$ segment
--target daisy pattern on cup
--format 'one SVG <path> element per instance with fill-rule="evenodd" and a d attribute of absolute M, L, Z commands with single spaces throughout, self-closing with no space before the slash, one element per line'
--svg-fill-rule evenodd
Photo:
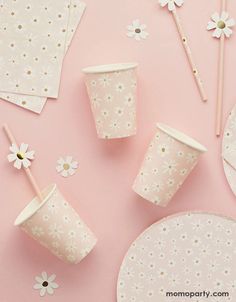
<path fill-rule="evenodd" d="M 223 34 L 224 35 L 228 38 L 231 36 L 233 32 L 231 28 L 235 25 L 235 20 L 232 18 L 230 18 L 228 13 L 224 11 L 220 14 L 219 13 L 215 13 L 211 16 L 211 20 L 208 23 L 207 30 L 214 30 L 212 36 L 216 38 L 220 38 Z"/>

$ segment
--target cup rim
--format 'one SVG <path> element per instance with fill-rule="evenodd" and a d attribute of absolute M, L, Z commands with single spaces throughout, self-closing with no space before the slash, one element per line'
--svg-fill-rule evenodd
<path fill-rule="evenodd" d="M 139 64 L 134 62 L 132 63 L 118 63 L 103 65 L 90 66 L 82 69 L 82 72 L 86 74 L 92 74 L 105 73 L 109 73 L 117 71 L 122 71 L 132 69 L 137 67 L 138 65 Z"/>
<path fill-rule="evenodd" d="M 34 215 L 39 209 L 43 207 L 43 206 L 49 199 L 55 191 L 57 187 L 57 185 L 56 184 L 52 184 L 42 190 L 42 193 L 43 197 L 46 193 L 46 195 L 41 203 L 36 202 L 38 199 L 38 197 L 36 196 L 30 201 L 20 213 L 17 217 L 14 223 L 15 226 L 19 226 L 22 224 Z M 31 208 L 32 206 L 32 210 Z"/>
<path fill-rule="evenodd" d="M 189 136 L 165 124 L 161 123 L 157 123 L 157 128 L 158 128 L 164 132 L 169 135 L 173 138 L 186 145 L 202 153 L 206 152 L 207 150 L 207 148 L 205 147 L 197 141 Z"/>

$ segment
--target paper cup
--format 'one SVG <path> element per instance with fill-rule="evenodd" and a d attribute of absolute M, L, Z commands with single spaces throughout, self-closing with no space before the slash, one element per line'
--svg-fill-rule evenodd
<path fill-rule="evenodd" d="M 107 139 L 122 138 L 131 136 L 136 134 L 136 110 L 137 88 L 137 75 L 136 73 L 137 63 L 124 63 L 122 64 L 116 64 L 90 67 L 83 69 L 85 76 L 85 81 L 88 93 L 95 122 L 97 133 L 99 138 Z"/>
<path fill-rule="evenodd" d="M 168 204 L 171 199 L 181 186 L 197 163 L 200 155 L 208 150 L 195 140 L 176 130 L 164 124 L 157 124 L 157 132 L 150 145 L 147 152 L 143 163 L 138 175 L 135 180 L 133 187 L 133 190 L 138 194 L 147 200 L 157 205 L 164 207 Z"/>
<path fill-rule="evenodd" d="M 23 230 L 31 237 L 47 248 L 55 255 L 63 261 L 76 264 L 80 262 L 92 250 L 95 245 L 97 240 L 90 230 L 81 219 L 74 209 L 71 207 L 59 191 L 56 185 L 54 183 L 42 191 L 44 201 L 40 203 L 36 196 L 25 208 L 16 219 L 15 225 L 20 227 Z"/>

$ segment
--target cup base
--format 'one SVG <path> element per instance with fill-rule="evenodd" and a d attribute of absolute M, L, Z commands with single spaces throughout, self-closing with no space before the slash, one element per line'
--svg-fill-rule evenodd
<path fill-rule="evenodd" d="M 132 188 L 134 192 L 147 201 L 148 201 L 156 206 L 159 206 L 164 208 L 167 207 L 168 203 L 162 203 L 159 201 L 157 201 L 149 199 L 148 198 L 147 196 L 138 190 L 135 190 L 137 189 L 133 186 Z"/>

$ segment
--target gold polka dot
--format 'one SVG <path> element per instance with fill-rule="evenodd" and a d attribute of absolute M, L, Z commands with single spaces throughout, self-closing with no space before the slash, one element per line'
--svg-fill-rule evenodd
<path fill-rule="evenodd" d="M 22 29 L 22 25 L 18 25 L 18 29 Z"/>
<path fill-rule="evenodd" d="M 26 101 L 22 101 L 21 103 L 22 105 L 26 105 Z"/>
<path fill-rule="evenodd" d="M 29 69 L 27 72 L 28 75 L 31 75 L 31 71 Z"/>

